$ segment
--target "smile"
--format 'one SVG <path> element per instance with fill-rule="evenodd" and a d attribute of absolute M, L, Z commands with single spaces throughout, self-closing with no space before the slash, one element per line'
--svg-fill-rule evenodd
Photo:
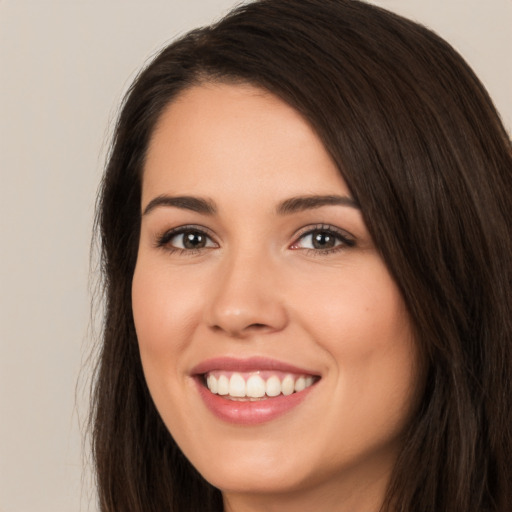
<path fill-rule="evenodd" d="M 224 422 L 245 426 L 262 424 L 275 419 L 298 408 L 316 387 L 322 376 L 311 371 L 271 359 L 256 357 L 245 359 L 237 359 L 229 357 L 222 357 L 205 361 L 194 368 L 191 372 L 201 399 L 211 413 Z"/>
<path fill-rule="evenodd" d="M 258 371 L 252 372 L 237 372 L 215 371 L 209 372 L 204 375 L 205 383 L 210 392 L 232 400 L 263 400 L 281 395 L 288 396 L 294 393 L 300 392 L 314 384 L 315 378 L 310 375 L 305 375 L 286 373 L 282 372 L 262 371 Z"/>

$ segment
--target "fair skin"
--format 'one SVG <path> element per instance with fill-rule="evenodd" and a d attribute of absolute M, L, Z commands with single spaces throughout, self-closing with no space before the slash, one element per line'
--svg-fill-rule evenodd
<path fill-rule="evenodd" d="M 418 379 L 418 355 L 404 303 L 367 230 L 360 211 L 338 169 L 309 125 L 296 111 L 272 95 L 250 85 L 206 84 L 186 90 L 165 110 L 151 139 L 143 175 L 141 236 L 132 290 L 133 311 L 145 376 L 156 407 L 180 448 L 205 479 L 222 491 L 226 512 L 288 511 L 377 512 L 381 503 L 400 444 L 400 437 L 412 414 Z M 282 379 L 289 374 L 298 391 L 288 396 L 252 398 L 211 393 L 205 380 L 235 374 L 247 382 L 251 376 Z"/>

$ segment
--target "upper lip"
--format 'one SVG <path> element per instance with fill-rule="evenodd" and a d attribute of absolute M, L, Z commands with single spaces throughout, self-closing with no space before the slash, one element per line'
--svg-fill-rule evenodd
<path fill-rule="evenodd" d="M 263 357 L 237 358 L 233 357 L 216 357 L 202 361 L 191 370 L 192 375 L 201 375 L 215 370 L 241 372 L 268 371 L 277 371 L 303 375 L 320 376 L 316 372 L 274 359 Z"/>

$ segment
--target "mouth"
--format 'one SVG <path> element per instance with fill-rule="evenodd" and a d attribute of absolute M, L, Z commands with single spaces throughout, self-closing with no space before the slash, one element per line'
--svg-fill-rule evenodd
<path fill-rule="evenodd" d="M 251 401 L 264 400 L 280 396 L 287 396 L 300 392 L 313 385 L 319 378 L 306 374 L 297 374 L 282 372 L 258 370 L 251 372 L 233 372 L 217 370 L 206 373 L 202 375 L 203 383 L 211 393 L 224 397 L 226 399 L 238 401 Z"/>
<path fill-rule="evenodd" d="M 254 358 L 243 360 L 228 358 L 218 358 L 203 362 L 194 369 L 192 375 L 197 384 L 199 394 L 207 407 L 217 418 L 230 423 L 245 425 L 251 425 L 270 421 L 295 408 L 310 394 L 322 377 L 306 369 L 301 369 L 281 362 L 264 358 Z"/>

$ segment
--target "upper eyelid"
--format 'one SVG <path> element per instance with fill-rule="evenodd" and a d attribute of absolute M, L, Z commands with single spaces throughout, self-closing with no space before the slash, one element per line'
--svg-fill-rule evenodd
<path fill-rule="evenodd" d="M 163 234 L 179 234 L 183 232 L 190 231 L 197 231 L 208 235 L 214 237 L 215 235 L 212 230 L 204 226 L 195 224 L 184 224 L 186 225 L 181 225 L 174 228 L 166 229 L 168 230 L 163 231 Z"/>
<path fill-rule="evenodd" d="M 188 231 L 196 231 L 201 233 L 211 239 L 214 243 L 218 245 L 219 243 L 217 240 L 216 235 L 208 228 L 204 226 L 192 224 L 187 224 L 168 229 L 161 232 L 156 235 L 157 244 L 161 243 L 164 238 L 168 238 L 166 243 L 174 237 L 184 233 Z"/>
<path fill-rule="evenodd" d="M 349 232 L 341 228 L 332 225 L 326 224 L 318 224 L 306 226 L 300 229 L 294 236 L 295 241 L 304 236 L 316 231 L 326 231 L 331 232 L 338 235 L 355 240 L 355 237 Z"/>

